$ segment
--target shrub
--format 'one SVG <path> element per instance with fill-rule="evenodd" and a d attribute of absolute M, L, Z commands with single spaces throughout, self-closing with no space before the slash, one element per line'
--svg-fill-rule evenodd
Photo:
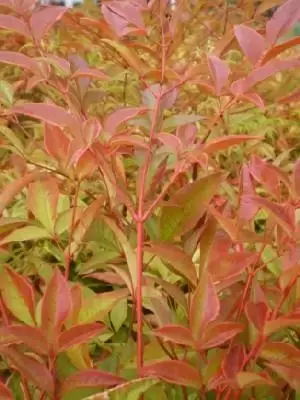
<path fill-rule="evenodd" d="M 143 0 L 103 1 L 101 12 L 91 4 L 76 11 L 57 6 L 39 7 L 32 1 L 3 0 L 0 18 L 1 36 L 0 213 L 0 309 L 1 399 L 190 399 L 297 399 L 300 393 L 299 212 L 300 203 L 299 112 L 299 38 L 288 35 L 300 18 L 299 0 L 277 1 L 180 1 L 170 10 L 167 0 Z M 270 20 L 265 12 L 280 4 Z"/>

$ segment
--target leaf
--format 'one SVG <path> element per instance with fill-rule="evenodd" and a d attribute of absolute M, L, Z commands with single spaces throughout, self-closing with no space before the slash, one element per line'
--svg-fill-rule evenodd
<path fill-rule="evenodd" d="M 179 385 L 200 389 L 202 380 L 200 374 L 194 367 L 190 366 L 187 362 L 178 360 L 171 360 L 167 361 L 163 361 L 154 363 L 143 367 L 143 375 L 157 377 L 164 380 L 169 383 Z"/>
<path fill-rule="evenodd" d="M 10 111 L 11 114 L 22 114 L 42 121 L 59 127 L 65 126 L 71 129 L 77 131 L 78 123 L 72 114 L 65 110 L 65 108 L 57 106 L 52 104 L 40 103 L 25 103 L 19 106 L 14 106 Z"/>
<path fill-rule="evenodd" d="M 206 269 L 201 274 L 198 284 L 192 296 L 192 298 L 189 313 L 190 329 L 192 330 L 193 336 L 196 341 L 200 340 L 202 334 L 206 329 L 208 324 L 216 319 L 219 314 L 220 308 L 220 304 L 216 290 L 213 284 L 210 276 Z"/>
<path fill-rule="evenodd" d="M 3 400 L 14 400 L 14 399 L 13 395 L 11 391 L 5 384 L 0 381 L 0 399 Z"/>
<path fill-rule="evenodd" d="M 230 70 L 226 62 L 222 60 L 218 57 L 214 55 L 209 55 L 208 58 L 208 64 L 212 78 L 213 78 L 215 86 L 216 94 L 218 96 L 220 95 L 223 87 L 227 84 L 230 72 Z"/>
<path fill-rule="evenodd" d="M 264 328 L 264 333 L 267 337 L 273 333 L 286 328 L 296 326 L 300 326 L 300 318 L 296 316 L 297 317 L 280 317 L 276 319 L 272 320 L 266 322 Z"/>
<path fill-rule="evenodd" d="M 99 80 L 108 80 L 109 78 L 109 76 L 107 75 L 102 71 L 96 68 L 89 68 L 85 67 L 87 68 L 81 68 L 75 71 L 70 78 L 71 80 L 80 78 L 85 77 L 93 78 Z"/>
<path fill-rule="evenodd" d="M 26 24 L 22 19 L 15 17 L 11 15 L 6 15 L 2 14 L 1 16 L 0 14 L 0 27 L 12 31 L 14 31 L 28 38 L 32 37 L 31 36 L 28 28 Z"/>
<path fill-rule="evenodd" d="M 255 302 L 249 301 L 246 304 L 245 309 L 245 313 L 249 322 L 253 324 L 253 326 L 258 330 L 256 331 L 261 332 L 265 329 L 264 328 L 268 315 L 268 309 L 267 305 L 263 302 L 253 303 Z"/>
<path fill-rule="evenodd" d="M 241 389 L 262 385 L 267 385 L 276 386 L 276 385 L 272 380 L 265 377 L 256 373 L 250 372 L 238 372 L 236 378 L 238 384 Z"/>
<path fill-rule="evenodd" d="M 142 114 L 144 114 L 147 110 L 147 108 L 140 107 L 138 108 L 121 108 L 108 115 L 104 123 L 104 131 L 110 134 L 110 135 L 114 135 L 117 133 L 117 129 L 120 125 L 125 123 L 130 120 L 135 118 Z"/>
<path fill-rule="evenodd" d="M 293 188 L 295 192 L 296 196 L 300 198 L 300 160 L 297 160 L 294 165 L 293 176 L 292 175 L 293 181 Z"/>
<path fill-rule="evenodd" d="M 1 354 L 8 358 L 25 379 L 30 381 L 36 385 L 39 388 L 47 393 L 51 397 L 54 393 L 54 384 L 53 379 L 51 373 L 46 366 L 33 357 L 26 355 L 15 347 L 5 347 L 0 349 Z"/>
<path fill-rule="evenodd" d="M 45 337 L 39 328 L 23 325 L 11 325 L 7 328 L 9 332 L 19 340 L 17 341 L 23 343 L 37 354 L 46 355 L 48 354 L 48 347 L 45 342 L 46 338 Z"/>
<path fill-rule="evenodd" d="M 174 343 L 187 346 L 194 347 L 195 344 L 191 331 L 187 328 L 183 326 L 179 325 L 166 325 L 162 327 L 153 331 L 153 334 L 171 342 Z"/>
<path fill-rule="evenodd" d="M 172 200 L 166 203 L 162 208 L 160 219 L 160 228 L 161 238 L 166 241 L 171 240 L 174 236 L 185 233 L 189 230 L 193 228 L 206 211 L 206 206 L 217 192 L 219 186 L 223 179 L 223 175 L 220 173 L 214 173 L 201 178 L 194 182 L 187 185 L 172 197 Z"/>
<path fill-rule="evenodd" d="M 0 62 L 23 68 L 35 73 L 39 74 L 39 68 L 37 63 L 34 59 L 27 56 L 21 53 L 19 53 L 11 51 L 0 51 Z"/>
<path fill-rule="evenodd" d="M 41 181 L 36 181 L 30 184 L 29 187 L 27 201 L 28 199 L 28 209 L 32 212 L 35 217 L 49 232 L 53 233 L 55 224 L 56 216 L 56 211 L 58 203 L 59 197 L 59 190 L 57 182 L 55 178 L 51 178 Z"/>
<path fill-rule="evenodd" d="M 181 249 L 176 246 L 172 244 L 151 242 L 150 245 L 145 248 L 146 252 L 153 254 L 159 257 L 164 261 L 168 263 L 174 271 L 188 280 L 192 285 L 196 285 L 197 278 L 196 269 L 191 257 Z"/>
<path fill-rule="evenodd" d="M 42 8 L 35 11 L 32 15 L 29 21 L 30 27 L 31 27 L 31 31 L 36 42 L 40 42 L 40 41 L 47 32 L 63 15 L 67 11 L 67 7 L 53 6 L 50 7 Z"/>
<path fill-rule="evenodd" d="M 46 229 L 40 228 L 36 226 L 28 226 L 17 229 L 0 241 L 0 246 L 1 246 L 7 243 L 15 242 L 19 242 L 32 240 L 47 239 L 51 239 L 51 235 Z"/>
<path fill-rule="evenodd" d="M 246 358 L 245 345 L 243 344 L 236 344 L 229 348 L 227 352 L 223 361 L 222 369 L 225 376 L 231 380 L 235 380 L 238 372 L 243 369 L 245 358 Z"/>
<path fill-rule="evenodd" d="M 110 39 L 101 39 L 101 41 L 107 44 L 116 50 L 124 59 L 133 70 L 139 74 L 137 75 L 143 76 L 147 73 L 149 69 L 146 64 L 142 61 L 134 51 L 134 50 L 126 46 L 119 42 L 114 41 Z"/>
<path fill-rule="evenodd" d="M 110 389 L 102 393 L 96 394 L 86 398 L 83 400 L 107 400 L 108 397 L 111 400 L 119 400 L 123 399 L 134 400 L 139 400 L 142 394 L 146 392 L 153 386 L 160 382 L 158 379 L 144 378 L 138 379 L 133 379 L 128 382 L 124 384 L 119 385 L 112 389 Z"/>
<path fill-rule="evenodd" d="M 267 22 L 266 27 L 266 39 L 269 44 L 272 45 L 282 36 L 290 30 L 293 26 L 300 18 L 300 12 L 298 0 L 287 0 L 283 5 L 278 8 L 271 19 Z"/>
<path fill-rule="evenodd" d="M 267 363 L 266 365 L 274 371 L 290 385 L 294 390 L 299 391 L 300 391 L 300 369 L 299 367 L 295 368 L 296 367 L 286 366 L 282 365 L 273 363 Z"/>
<path fill-rule="evenodd" d="M 137 275 L 136 260 L 136 256 L 135 252 L 132 248 L 131 245 L 123 231 L 119 228 L 113 220 L 107 217 L 102 217 L 102 219 L 106 225 L 115 235 L 117 239 L 121 245 L 125 255 L 127 263 L 128 268 L 130 273 L 132 285 L 132 289 L 136 290 L 135 289 L 137 284 Z"/>
<path fill-rule="evenodd" d="M 103 197 L 99 197 L 91 203 L 86 209 L 83 213 L 80 219 L 76 225 L 73 234 L 73 240 L 77 243 L 82 243 L 82 242 L 90 227 L 92 223 L 95 219 L 98 213 L 100 208 L 104 201 Z"/>
<path fill-rule="evenodd" d="M 254 65 L 259 62 L 263 54 L 265 47 L 265 38 L 253 29 L 244 25 L 236 25 L 234 28 L 234 32 L 241 47 L 243 51 L 246 56 Z"/>
<path fill-rule="evenodd" d="M 278 342 L 265 342 L 258 356 L 270 362 L 278 363 L 290 367 L 293 365 L 298 368 L 300 364 L 300 350 L 296 347 L 288 343 Z"/>
<path fill-rule="evenodd" d="M 87 343 L 88 341 L 101 334 L 106 328 L 103 324 L 97 323 L 91 324 L 85 324 L 73 326 L 70 329 L 63 331 L 59 337 L 59 351 L 64 351 L 68 348 L 82 343 Z"/>
<path fill-rule="evenodd" d="M 42 299 L 41 308 L 41 328 L 48 340 L 48 343 L 56 347 L 57 343 L 56 342 L 63 325 L 67 319 L 71 311 L 72 303 L 70 289 L 67 281 L 57 267 L 54 271 L 53 275 L 46 288 Z"/>
<path fill-rule="evenodd" d="M 261 61 L 261 65 L 263 65 L 265 64 L 273 58 L 277 57 L 276 56 L 290 48 L 295 47 L 295 46 L 300 44 L 300 39 L 299 37 L 295 37 L 280 44 L 273 47 L 268 51 L 266 53 L 263 57 Z"/>
<path fill-rule="evenodd" d="M 23 189 L 25 187 L 31 182 L 37 179 L 41 174 L 41 172 L 37 170 L 27 174 L 20 178 L 15 180 L 7 185 L 5 187 L 0 193 L 0 213 L 1 215 L 3 211 L 7 206 Z"/>
<path fill-rule="evenodd" d="M 203 148 L 203 152 L 204 152 L 208 154 L 213 154 L 219 151 L 223 151 L 228 149 L 230 147 L 238 145 L 251 140 L 261 141 L 263 139 L 261 138 L 256 136 L 242 135 L 230 135 L 232 136 L 227 136 L 211 140 L 211 141 L 206 144 Z"/>
<path fill-rule="evenodd" d="M 81 388 L 105 388 L 118 385 L 124 383 L 125 379 L 116 375 L 106 372 L 98 370 L 87 370 L 83 371 L 80 371 L 72 375 L 65 380 L 63 382 L 61 386 L 60 393 L 61 398 L 69 392 L 69 391 L 74 390 Z"/>
<path fill-rule="evenodd" d="M 230 322 L 222 322 L 218 323 L 214 323 L 208 326 L 197 343 L 197 348 L 202 350 L 206 350 L 210 348 L 219 346 L 231 339 L 238 334 L 242 332 L 244 328 L 242 324 L 238 323 Z"/>
<path fill-rule="evenodd" d="M 121 289 L 90 296 L 84 299 L 78 318 L 78 322 L 82 324 L 85 323 L 92 323 L 96 321 L 102 320 L 119 300 L 128 296 L 128 289 Z"/>
<path fill-rule="evenodd" d="M 2 325 L 1 327 L 0 325 L 0 348 L 4 346 L 8 346 L 14 344 L 20 343 L 22 341 L 16 337 L 11 331 L 8 326 L 6 326 Z"/>
<path fill-rule="evenodd" d="M 1 294 L 4 302 L 8 310 L 18 319 L 24 322 L 29 325 L 35 325 L 35 309 L 34 292 L 32 287 L 28 281 L 24 276 L 20 275 L 12 269 L 6 266 L 1 276 L 0 283 Z"/>
<path fill-rule="evenodd" d="M 7 107 L 11 107 L 13 105 L 14 99 L 14 89 L 12 85 L 6 81 L 2 80 L 0 80 L 0 90 L 1 100 L 3 104 Z"/>
<path fill-rule="evenodd" d="M 191 115 L 187 114 L 187 115 L 182 114 L 178 114 L 168 118 L 163 121 L 162 128 L 163 131 L 171 131 L 178 127 L 187 125 L 204 119 L 204 117 L 195 115 Z"/>

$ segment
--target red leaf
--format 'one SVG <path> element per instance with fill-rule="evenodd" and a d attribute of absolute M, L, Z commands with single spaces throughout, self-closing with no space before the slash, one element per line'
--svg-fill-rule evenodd
<path fill-rule="evenodd" d="M 293 173 L 293 188 L 297 197 L 300 197 L 300 160 L 297 160 L 295 163 Z"/>
<path fill-rule="evenodd" d="M 239 218 L 246 221 L 250 221 L 257 213 L 259 208 L 256 203 L 250 200 L 251 196 L 255 195 L 255 192 L 252 180 L 248 166 L 244 165 L 242 168 L 241 174 L 240 189 L 240 193 L 241 197 L 240 198 L 238 214 Z"/>
<path fill-rule="evenodd" d="M 44 333 L 47 337 L 50 344 L 56 344 L 56 340 L 64 323 L 68 317 L 71 311 L 72 303 L 70 289 L 66 280 L 61 273 L 58 268 L 56 268 L 52 277 L 47 286 L 42 300 L 41 313 L 41 327 Z"/>
<path fill-rule="evenodd" d="M 181 249 L 176 246 L 172 244 L 151 242 L 149 247 L 146 247 L 145 250 L 146 251 L 157 256 L 161 258 L 169 264 L 174 271 L 189 280 L 192 285 L 195 285 L 197 278 L 195 266 L 192 260 L 192 258 Z"/>
<path fill-rule="evenodd" d="M 190 366 L 187 362 L 178 360 L 171 360 L 169 361 L 163 361 L 144 366 L 143 371 L 143 376 L 154 376 L 164 380 L 172 384 L 181 385 L 198 389 L 201 387 L 201 377 L 198 371 L 194 367 Z"/>
<path fill-rule="evenodd" d="M 289 317 L 280 317 L 274 320 L 267 321 L 265 324 L 264 329 L 264 333 L 267 337 L 268 336 L 275 332 L 288 327 L 299 326 L 300 326 L 300 317 L 296 316 L 296 317 L 291 316 Z"/>
<path fill-rule="evenodd" d="M 273 58 L 274 58 L 281 53 L 290 48 L 300 44 L 300 37 L 295 37 L 291 39 L 284 42 L 283 43 L 271 48 L 264 56 L 261 62 L 261 66 L 265 64 Z"/>
<path fill-rule="evenodd" d="M 122 124 L 146 112 L 148 110 L 145 108 L 122 108 L 118 110 L 109 115 L 106 119 L 104 125 L 104 131 L 112 135 L 116 133 L 118 127 Z"/>
<path fill-rule="evenodd" d="M 300 369 L 299 367 L 295 368 L 296 367 L 285 366 L 273 363 L 267 363 L 266 365 L 274 371 L 288 383 L 294 390 L 299 391 L 300 389 Z"/>
<path fill-rule="evenodd" d="M 257 93 L 247 92 L 249 93 L 245 93 L 240 96 L 240 99 L 247 101 L 252 103 L 262 110 L 266 109 L 265 108 L 265 105 L 263 99 Z"/>
<path fill-rule="evenodd" d="M 5 347 L 0 349 L 1 354 L 10 359 L 15 367 L 21 374 L 25 379 L 30 381 L 34 383 L 37 387 L 46 392 L 51 398 L 54 391 L 54 384 L 53 379 L 51 373 L 46 366 L 32 357 L 24 354 L 15 347 Z"/>
<path fill-rule="evenodd" d="M 296 367 L 300 365 L 300 350 L 296 347 L 290 344 L 281 342 L 266 342 L 260 352 L 259 356 L 269 361 L 288 366 L 294 365 Z"/>
<path fill-rule="evenodd" d="M 169 148 L 172 152 L 173 153 L 180 153 L 183 149 L 182 143 L 178 137 L 172 134 L 161 132 L 163 133 L 157 133 L 155 136 L 155 138 L 161 142 L 164 146 L 164 147 Z"/>
<path fill-rule="evenodd" d="M 0 347 L 7 346 L 14 344 L 20 343 L 22 341 L 18 339 L 17 339 L 15 335 L 11 332 L 8 326 L 0 326 Z"/>
<path fill-rule="evenodd" d="M 82 77 L 94 78 L 100 80 L 105 80 L 109 79 L 109 76 L 107 75 L 102 71 L 98 69 L 94 68 L 81 68 L 77 70 L 76 71 L 70 78 L 71 79 L 84 78 Z"/>
<path fill-rule="evenodd" d="M 22 177 L 13 181 L 5 186 L 1 191 L 0 196 L 0 215 L 1 215 L 3 211 L 12 200 L 31 182 L 35 180 L 41 175 L 41 171 L 34 171 L 29 173 L 28 173 Z"/>
<path fill-rule="evenodd" d="M 270 378 L 266 377 L 261 374 L 259 374 L 251 372 L 239 372 L 236 377 L 237 382 L 240 388 L 250 388 L 256 386 L 254 387 L 261 385 L 267 385 L 276 386 L 275 382 L 273 382 Z"/>
<path fill-rule="evenodd" d="M 245 348 L 243 344 L 239 344 L 230 348 L 225 357 L 223 363 L 222 368 L 225 375 L 227 377 L 233 381 L 236 377 L 237 373 L 243 368 L 244 361 L 246 356 Z"/>
<path fill-rule="evenodd" d="M 27 56 L 21 53 L 19 53 L 11 51 L 0 51 L 0 62 L 20 67 L 29 70 L 34 73 L 39 73 L 39 68 L 37 63 L 34 59 Z"/>
<path fill-rule="evenodd" d="M 230 70 L 226 62 L 217 57 L 213 55 L 209 55 L 208 58 L 208 63 L 211 74 L 215 84 L 216 94 L 220 96 L 222 88 L 227 84 L 230 72 Z"/>
<path fill-rule="evenodd" d="M 13 107 L 10 111 L 11 114 L 21 114 L 44 121 L 44 122 L 60 127 L 65 126 L 76 131 L 78 127 L 78 123 L 72 114 L 65 110 L 65 108 L 50 104 L 42 103 L 26 103 L 19 106 Z"/>
<path fill-rule="evenodd" d="M 282 36 L 286 33 L 297 23 L 300 18 L 300 14 L 299 1 L 297 0 L 288 0 L 280 7 L 276 11 L 271 19 L 267 22 L 266 27 L 266 39 L 269 44 L 272 45 Z"/>
<path fill-rule="evenodd" d="M 189 329 L 183 326 L 177 325 L 166 325 L 162 327 L 153 331 L 153 335 L 161 337 L 174 343 L 188 346 L 193 347 L 195 343 L 191 332 Z"/>
<path fill-rule="evenodd" d="M 197 347 L 202 350 L 205 350 L 210 348 L 219 346 L 224 343 L 231 339 L 239 333 L 243 331 L 244 327 L 240 323 L 228 322 L 222 322 L 218 323 L 214 323 L 208 326 L 197 343 Z"/>
<path fill-rule="evenodd" d="M 0 381 L 0 399 L 3 400 L 14 400 L 13 394 L 12 393 L 10 390 L 5 384 Z"/>
<path fill-rule="evenodd" d="M 247 26 L 243 25 L 238 25 L 234 27 L 235 35 L 243 51 L 246 56 L 252 63 L 252 64 L 256 64 L 261 58 L 263 54 L 265 47 L 265 41 L 263 37 L 257 32 L 253 29 Z"/>
<path fill-rule="evenodd" d="M 268 308 L 266 304 L 262 302 L 257 303 L 251 302 L 253 301 L 248 301 L 245 307 L 245 312 L 248 319 L 250 323 L 252 323 L 256 329 L 260 332 L 262 332 L 268 315 Z"/>
<path fill-rule="evenodd" d="M 127 381 L 123 378 L 118 376 L 110 373 L 98 370 L 83 370 L 85 371 L 80 371 L 72 375 L 63 381 L 60 392 L 61 398 L 68 392 L 72 390 L 78 389 L 89 388 L 105 388 L 114 386 L 119 385 Z"/>
<path fill-rule="evenodd" d="M 58 6 L 52 6 L 50 7 L 42 8 L 34 12 L 31 17 L 29 22 L 34 39 L 38 42 L 41 40 L 46 33 L 63 15 L 67 10 L 67 8 Z"/>
<path fill-rule="evenodd" d="M 217 152 L 218 151 L 222 151 L 226 150 L 230 147 L 238 145 L 251 140 L 261 141 L 263 139 L 261 138 L 256 136 L 242 135 L 231 135 L 233 136 L 228 136 L 215 139 L 212 140 L 206 144 L 203 148 L 203 152 L 204 152 L 208 154 L 213 154 Z"/>
<path fill-rule="evenodd" d="M 19 340 L 17 341 L 23 343 L 31 349 L 38 354 L 47 355 L 48 353 L 48 348 L 45 342 L 46 339 L 42 332 L 39 328 L 23 325 L 10 325 L 7 330 Z"/>
<path fill-rule="evenodd" d="M 99 323 L 94 323 L 92 324 L 85 324 L 74 326 L 67 330 L 62 333 L 59 338 L 59 351 L 64 351 L 72 346 L 87 342 L 97 336 L 101 334 L 106 328 L 103 324 Z"/>
<path fill-rule="evenodd" d="M 190 326 L 195 340 L 199 340 L 203 331 L 204 331 L 209 323 L 214 321 L 217 317 L 219 313 L 220 308 L 220 304 L 216 290 L 213 284 L 210 276 L 205 269 L 201 275 L 198 285 L 193 295 L 189 312 Z"/>
<path fill-rule="evenodd" d="M 35 320 L 35 299 L 34 292 L 33 288 L 29 282 L 28 279 L 14 271 L 13 269 L 6 266 L 5 268 L 13 283 L 17 289 L 21 297 L 23 298 L 26 305 L 29 311 L 33 321 Z"/>
<path fill-rule="evenodd" d="M 68 163 L 69 153 L 70 141 L 68 137 L 64 133 L 60 127 L 47 124 L 45 124 L 44 139 L 44 146 L 48 154 L 57 160 L 61 165 L 65 165 Z"/>
<path fill-rule="evenodd" d="M 14 31 L 26 37 L 30 38 L 32 36 L 31 35 L 28 28 L 26 24 L 22 19 L 15 17 L 11 15 L 0 15 L 0 27 L 3 28 L 13 31 Z"/>

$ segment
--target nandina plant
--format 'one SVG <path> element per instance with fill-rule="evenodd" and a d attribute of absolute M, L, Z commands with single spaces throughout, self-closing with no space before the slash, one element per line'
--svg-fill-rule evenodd
<path fill-rule="evenodd" d="M 2 0 L 0 17 L 1 41 L 0 210 L 0 309 L 1 399 L 184 399 L 297 399 L 300 393 L 299 223 L 300 189 L 298 86 L 299 74 L 299 37 L 290 37 L 291 30 L 300 19 L 299 0 L 277 1 L 223 1 L 178 0 L 172 4 L 165 0 L 103 0 L 100 10 L 90 5 L 77 11 L 55 6 L 43 7 L 30 0 Z M 269 8 L 280 5 L 270 18 Z"/>

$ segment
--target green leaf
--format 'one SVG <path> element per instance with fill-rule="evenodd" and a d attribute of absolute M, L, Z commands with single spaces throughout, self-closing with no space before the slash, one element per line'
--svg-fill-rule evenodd
<path fill-rule="evenodd" d="M 35 226 L 28 226 L 17 229 L 7 236 L 0 242 L 0 246 L 5 244 L 8 243 L 15 242 L 19 242 L 31 240 L 45 239 L 49 239 L 51 238 L 51 234 L 45 229 Z"/>
<path fill-rule="evenodd" d="M 163 206 L 160 219 L 160 232 L 162 240 L 169 240 L 177 235 L 186 233 L 189 230 L 193 228 L 206 211 L 206 206 L 217 192 L 217 190 L 223 179 L 223 175 L 220 173 L 215 173 L 202 177 L 197 181 L 187 185 L 176 194 L 173 197 L 171 201 L 167 202 L 165 206 Z"/>
<path fill-rule="evenodd" d="M 118 331 L 126 319 L 127 317 L 128 306 L 127 305 L 127 298 L 124 298 L 119 301 L 116 304 L 113 308 L 110 314 L 110 316 L 111 322 L 115 331 Z"/>
<path fill-rule="evenodd" d="M 0 80 L 0 99 L 5 106 L 9 107 L 13 105 L 14 101 L 14 89 L 12 85 L 8 82 L 3 80 Z"/>
<path fill-rule="evenodd" d="M 24 149 L 23 145 L 21 141 L 14 132 L 14 131 L 3 125 L 0 125 L 0 132 L 11 144 L 21 155 L 24 153 Z"/>
<path fill-rule="evenodd" d="M 189 124 L 194 123 L 205 118 L 195 115 L 182 115 L 178 114 L 180 115 L 175 115 L 164 120 L 163 124 L 162 125 L 162 130 L 165 131 L 170 131 L 177 127 L 182 126 Z"/>

